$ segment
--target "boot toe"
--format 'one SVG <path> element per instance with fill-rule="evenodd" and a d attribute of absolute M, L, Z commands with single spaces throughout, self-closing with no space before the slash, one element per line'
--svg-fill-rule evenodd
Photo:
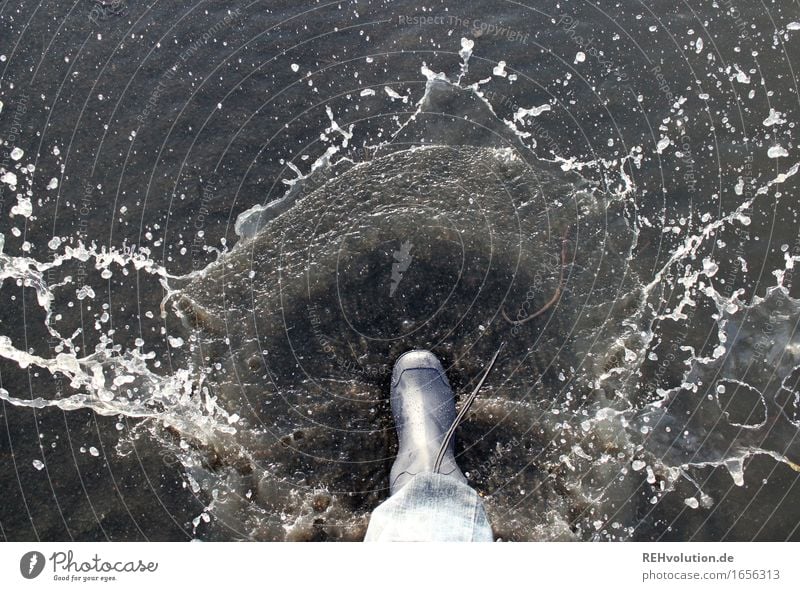
<path fill-rule="evenodd" d="M 446 376 L 440 361 L 432 352 L 425 350 L 412 350 L 405 353 L 398 358 L 394 366 L 392 378 L 392 386 L 397 385 L 404 371 L 415 369 L 424 369 L 435 370 L 443 376 Z"/>
<path fill-rule="evenodd" d="M 442 450 L 446 434 L 456 418 L 454 396 L 443 367 L 437 357 L 428 350 L 411 350 L 400 356 L 395 364 L 392 377 L 391 403 L 398 439 L 398 454 L 390 474 L 390 488 L 392 495 L 417 474 L 433 471 L 437 457 Z M 453 440 L 449 439 L 443 459 L 441 473 L 464 480 L 453 456 Z"/>

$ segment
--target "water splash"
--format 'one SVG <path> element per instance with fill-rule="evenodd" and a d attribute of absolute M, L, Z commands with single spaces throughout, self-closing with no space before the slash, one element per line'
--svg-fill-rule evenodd
<path fill-rule="evenodd" d="M 340 124 L 329 106 L 324 148 L 304 173 L 296 162 L 285 163 L 296 173 L 283 197 L 240 214 L 235 225 L 240 242 L 206 268 L 184 277 L 172 276 L 144 250 L 116 250 L 60 239 L 49 262 L 0 252 L 0 279 L 34 291 L 56 354 L 52 358 L 22 350 L 7 336 L 0 337 L 0 356 L 24 369 L 33 367 L 66 377 L 73 392 L 65 397 L 24 399 L 0 388 L 0 399 L 22 408 L 79 409 L 146 420 L 154 436 L 181 459 L 190 489 L 209 498 L 207 508 L 192 523 L 197 536 L 269 539 L 360 539 L 371 509 L 385 496 L 385 479 L 394 444 L 386 410 L 386 381 L 390 360 L 403 349 L 423 342 L 445 357 L 454 376 L 475 376 L 499 339 L 514 335 L 507 355 L 459 433 L 459 457 L 472 483 L 483 492 L 497 535 L 506 539 L 622 539 L 633 537 L 641 516 L 688 483 L 697 493 L 680 501 L 690 510 L 715 504 L 700 474 L 709 467 L 726 468 L 737 487 L 747 482 L 747 459 L 764 454 L 796 470 L 799 455 L 797 389 L 799 304 L 784 285 L 798 258 L 786 253 L 772 286 L 760 297 L 718 281 L 726 265 L 712 252 L 721 235 L 750 225 L 753 208 L 797 174 L 799 163 L 782 173 L 737 184 L 740 201 L 727 212 L 690 223 L 665 219 L 642 197 L 635 177 L 651 155 L 643 146 L 631 146 L 616 159 L 572 154 L 539 157 L 541 131 L 531 122 L 556 110 L 549 102 L 516 107 L 508 118 L 500 116 L 487 80 L 466 84 L 474 43 L 464 38 L 456 80 L 423 66 L 426 88 L 408 115 L 366 152 L 366 134 L 355 124 Z M 102 323 L 93 353 L 79 352 L 75 333 L 65 337 L 58 328 L 59 303 L 70 289 L 78 301 L 94 298 L 91 286 L 78 284 L 66 269 L 74 262 L 90 263 L 99 278 L 127 269 L 144 272 L 164 294 L 159 317 L 177 320 L 170 333 L 159 334 L 176 356 L 170 368 L 155 367 L 156 355 L 144 342 L 116 343 Z M 565 287 L 551 313 L 514 333 L 499 313 L 503 306 L 533 311 L 547 301 L 565 275 Z M 391 281 L 392 253 L 405 242 L 416 246 L 396 294 L 379 281 Z M 715 338 L 699 345 L 674 337 L 703 314 Z M 564 235 L 573 247 L 566 263 L 559 255 Z M 387 100 L 412 101 L 386 86 Z M 25 201 L 13 213 L 30 215 Z M 731 76 L 744 85 L 741 69 Z"/>

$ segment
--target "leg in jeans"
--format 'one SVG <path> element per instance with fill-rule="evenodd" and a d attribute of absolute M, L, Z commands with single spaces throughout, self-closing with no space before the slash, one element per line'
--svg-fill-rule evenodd
<path fill-rule="evenodd" d="M 474 490 L 459 480 L 447 475 L 428 473 L 422 473 L 413 477 L 401 490 L 390 497 L 373 511 L 366 536 L 364 541 L 424 541 L 489 542 L 493 541 L 492 531 L 486 516 L 482 502 Z"/>
<path fill-rule="evenodd" d="M 398 455 L 390 474 L 390 497 L 373 512 L 365 541 L 493 541 L 492 532 L 481 501 L 476 492 L 467 485 L 465 478 L 455 461 L 453 438 L 447 440 L 446 433 L 456 419 L 454 397 L 443 368 L 437 358 L 430 352 L 416 350 L 405 353 L 396 361 L 392 377 L 391 402 L 399 444 Z"/>

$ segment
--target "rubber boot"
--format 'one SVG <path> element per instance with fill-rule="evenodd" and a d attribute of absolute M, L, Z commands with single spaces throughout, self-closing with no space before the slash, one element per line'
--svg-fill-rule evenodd
<path fill-rule="evenodd" d="M 456 417 L 454 395 L 441 364 L 433 353 L 423 350 L 412 350 L 400 356 L 394 366 L 391 385 L 391 403 L 399 444 L 399 451 L 390 473 L 390 494 L 396 493 L 416 475 L 425 472 L 433 472 L 434 464 L 446 434 Z M 454 438 L 450 439 L 439 472 L 466 482 L 466 478 L 458 467 L 454 457 Z"/>

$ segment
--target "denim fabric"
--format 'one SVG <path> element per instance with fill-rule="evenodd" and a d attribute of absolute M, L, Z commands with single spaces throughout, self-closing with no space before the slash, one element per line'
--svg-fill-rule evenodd
<path fill-rule="evenodd" d="M 415 476 L 412 480 L 373 511 L 364 541 L 420 541 L 493 542 L 493 535 L 481 500 L 472 488 L 455 478 L 446 475 L 430 473 L 422 473 Z"/>

